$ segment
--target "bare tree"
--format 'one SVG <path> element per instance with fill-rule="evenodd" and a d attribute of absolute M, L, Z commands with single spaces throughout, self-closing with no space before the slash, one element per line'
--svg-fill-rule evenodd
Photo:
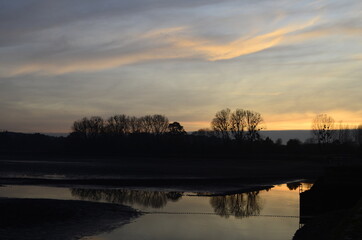
<path fill-rule="evenodd" d="M 349 143 L 353 141 L 352 138 L 352 131 L 348 125 L 345 125 L 340 122 L 338 128 L 338 129 L 334 135 L 334 136 L 338 142 L 343 144 L 344 143 Z"/>
<path fill-rule="evenodd" d="M 241 141 L 245 139 L 252 142 L 258 140 L 260 137 L 259 131 L 262 129 L 261 124 L 263 120 L 260 113 L 248 110 L 238 109 L 231 113 L 230 109 L 226 108 L 216 113 L 214 118 L 211 123 L 212 128 L 215 133 L 220 137 L 224 139 L 229 139 L 229 133 L 231 133 L 234 139 Z M 244 134 L 245 130 L 248 133 Z"/>
<path fill-rule="evenodd" d="M 81 119 L 74 122 L 72 126 L 72 129 L 73 133 L 76 133 L 86 138 L 87 137 L 88 127 L 88 119 L 85 117 Z"/>
<path fill-rule="evenodd" d="M 73 132 L 81 134 L 87 138 L 93 138 L 98 136 L 104 132 L 104 121 L 101 117 L 97 116 L 94 116 L 88 119 L 86 117 L 80 120 L 74 122 L 72 128 Z"/>
<path fill-rule="evenodd" d="M 235 111 L 231 113 L 230 120 L 230 129 L 232 134 L 235 140 L 242 141 L 244 137 L 244 131 L 247 126 L 246 117 L 246 111 L 245 111 L 242 109 L 236 109 Z"/>
<path fill-rule="evenodd" d="M 319 114 L 313 119 L 312 126 L 312 131 L 313 135 L 319 144 L 324 144 L 332 142 L 334 133 L 335 133 L 334 128 L 334 122 L 335 122 L 333 118 L 325 114 Z"/>
<path fill-rule="evenodd" d="M 354 139 L 355 137 L 355 142 L 361 146 L 362 146 L 362 124 L 360 124 L 355 130 Z"/>
<path fill-rule="evenodd" d="M 123 114 L 119 115 L 117 115 L 110 117 L 107 121 L 106 129 L 107 133 L 123 135 L 126 135 L 130 133 L 131 131 L 130 122 L 130 118 L 127 116 Z"/>
<path fill-rule="evenodd" d="M 247 130 L 247 139 L 250 141 L 255 141 L 259 139 L 260 137 L 259 131 L 262 130 L 262 127 L 260 126 L 263 121 L 263 118 L 262 118 L 260 113 L 248 110 L 246 110 L 245 113 L 246 122 Z"/>
<path fill-rule="evenodd" d="M 162 115 L 156 114 L 154 115 L 147 115 L 140 118 L 139 119 L 142 133 L 152 133 L 156 135 L 159 135 L 164 133 L 167 131 L 169 123 L 168 118 Z"/>
<path fill-rule="evenodd" d="M 168 130 L 169 122 L 168 118 L 163 115 L 162 115 L 157 114 L 152 116 L 152 132 L 157 135 L 163 134 L 164 133 Z"/>
<path fill-rule="evenodd" d="M 95 137 L 103 133 L 104 131 L 104 121 L 102 117 L 96 116 L 94 116 L 90 118 L 88 122 L 89 124 L 89 133 L 91 137 Z"/>
<path fill-rule="evenodd" d="M 138 118 L 134 116 L 130 117 L 129 118 L 129 123 L 130 133 L 140 133 L 142 131 L 142 127 L 141 120 Z"/>
<path fill-rule="evenodd" d="M 152 117 L 151 115 L 147 115 L 139 118 L 140 128 L 141 126 L 140 132 L 145 133 L 151 133 L 152 131 L 152 126 L 153 122 Z"/>
<path fill-rule="evenodd" d="M 215 132 L 216 133 L 224 139 L 224 140 L 229 139 L 229 132 L 231 124 L 230 123 L 230 118 L 231 112 L 229 108 L 227 108 L 220 111 L 215 114 L 215 118 L 212 120 L 211 125 L 212 128 Z"/>

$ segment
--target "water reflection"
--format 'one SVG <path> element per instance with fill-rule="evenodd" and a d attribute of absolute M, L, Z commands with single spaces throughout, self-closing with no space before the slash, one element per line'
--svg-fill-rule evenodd
<path fill-rule="evenodd" d="M 260 191 L 256 191 L 252 192 L 245 193 L 222 196 L 215 196 L 210 198 L 210 203 L 214 210 L 216 214 L 226 218 L 230 216 L 234 216 L 238 218 L 242 218 L 254 215 L 259 215 L 262 208 L 261 206 L 260 199 L 258 195 Z"/>
<path fill-rule="evenodd" d="M 313 183 L 299 182 L 291 182 L 286 184 L 289 190 L 297 190 L 299 187 L 299 192 L 302 192 L 308 190 L 312 187 Z"/>
<path fill-rule="evenodd" d="M 287 183 L 287 186 L 289 190 L 295 190 L 299 188 L 297 187 L 301 186 L 301 183 L 300 182 L 290 182 L 292 183 Z"/>
<path fill-rule="evenodd" d="M 176 202 L 182 198 L 182 192 L 172 192 L 150 191 L 135 190 L 123 189 L 79 189 L 75 188 L 71 190 L 71 195 L 77 197 L 83 200 L 104 201 L 112 203 L 125 204 L 131 204 L 129 205 L 137 204 L 145 207 L 160 208 L 166 206 L 167 202 L 170 201 Z"/>
<path fill-rule="evenodd" d="M 142 190 L 118 189 L 80 189 L 76 188 L 71 190 L 72 196 L 83 200 L 100 201 L 104 201 L 112 203 L 131 205 L 139 205 L 148 208 L 155 208 L 157 209 L 165 207 L 169 201 L 175 202 L 179 201 L 183 196 L 183 192 L 146 191 Z M 207 198 L 209 199 L 209 203 L 215 213 L 220 216 L 226 218 L 233 216 L 240 219 L 247 217 L 260 215 L 262 208 L 262 202 L 259 192 L 267 191 L 271 188 L 267 188 L 261 191 L 253 191 L 244 193 L 216 196 L 209 195 Z M 295 182 L 293 183 L 288 183 L 286 187 L 290 190 L 295 190 L 304 186 L 305 183 Z M 195 196 L 205 196 L 205 193 L 200 193 Z M 309 183 L 306 187 L 310 187 Z"/>
<path fill-rule="evenodd" d="M 168 201 L 176 202 L 182 198 L 183 194 L 182 192 L 143 191 L 143 190 L 115 189 L 81 189 L 75 188 L 70 190 L 72 195 L 82 200 L 100 201 L 104 201 L 112 203 L 125 204 L 131 205 L 136 204 L 144 207 L 157 208 L 161 208 L 165 207 Z M 230 216 L 234 216 L 238 218 L 242 218 L 254 215 L 259 215 L 262 208 L 260 202 L 259 191 L 254 191 L 252 192 L 219 196 L 211 196 L 209 201 L 215 213 L 220 216 L 227 218 Z"/>

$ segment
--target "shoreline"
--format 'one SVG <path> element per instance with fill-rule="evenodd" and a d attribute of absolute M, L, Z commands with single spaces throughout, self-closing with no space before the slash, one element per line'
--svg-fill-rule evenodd
<path fill-rule="evenodd" d="M 23 178 L 0 178 L 1 185 L 40 186 L 74 188 L 97 189 L 129 189 L 138 190 L 161 191 L 190 192 L 208 193 L 210 195 L 223 195 L 253 191 L 262 190 L 271 188 L 275 185 L 283 184 L 291 182 L 310 181 L 316 180 L 312 178 L 305 179 L 295 178 L 244 179 L 246 178 L 232 178 L 214 179 L 210 178 L 198 179 L 59 179 Z"/>
<path fill-rule="evenodd" d="M 244 191 L 251 188 L 270 187 L 270 185 L 292 182 L 302 179 L 313 180 L 322 174 L 326 165 L 320 162 L 284 160 L 256 159 L 243 160 L 229 159 L 220 160 L 210 159 L 186 160 L 182 159 L 136 159 L 125 159 L 117 161 L 104 159 L 103 161 L 91 159 L 80 161 L 68 159 L 64 161 L 30 161 L 24 158 L 22 161 L 14 160 L 0 161 L 0 185 L 34 185 L 68 187 L 105 188 L 160 189 L 170 191 L 223 193 L 227 192 Z"/>

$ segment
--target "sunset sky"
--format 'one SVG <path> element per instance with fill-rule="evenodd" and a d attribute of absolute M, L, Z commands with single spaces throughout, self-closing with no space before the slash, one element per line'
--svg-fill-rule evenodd
<path fill-rule="evenodd" d="M 329 114 L 337 121 L 352 125 L 362 124 L 362 0 L 320 0 L 316 1 L 286 0 L 238 0 L 177 0 L 101 0 L 61 0 L 13 0 L 0 2 L 0 130 L 31 132 L 69 132 L 72 122 L 86 116 L 98 115 L 106 118 L 115 114 L 123 114 L 139 116 L 150 114 L 164 114 L 172 121 L 178 121 L 189 131 L 208 127 L 216 111 L 227 107 L 249 109 L 262 113 L 266 130 L 309 129 L 313 117 L 319 113 Z"/>

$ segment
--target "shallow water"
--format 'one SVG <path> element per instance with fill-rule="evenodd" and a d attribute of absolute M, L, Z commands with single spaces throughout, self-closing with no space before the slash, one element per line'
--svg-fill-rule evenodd
<path fill-rule="evenodd" d="M 32 186 L 10 186 L 0 187 L 0 197 L 37 198 L 66 199 L 79 199 L 89 201 L 113 202 L 130 206 L 146 213 L 134 221 L 110 232 L 83 238 L 89 240 L 142 239 L 247 239 L 291 240 L 299 225 L 299 193 L 301 189 L 297 184 L 291 185 L 284 184 L 265 190 L 220 196 L 210 196 L 204 193 L 188 193 L 121 189 L 75 189 Z M 302 186 L 304 190 L 311 186 L 304 183 Z"/>

